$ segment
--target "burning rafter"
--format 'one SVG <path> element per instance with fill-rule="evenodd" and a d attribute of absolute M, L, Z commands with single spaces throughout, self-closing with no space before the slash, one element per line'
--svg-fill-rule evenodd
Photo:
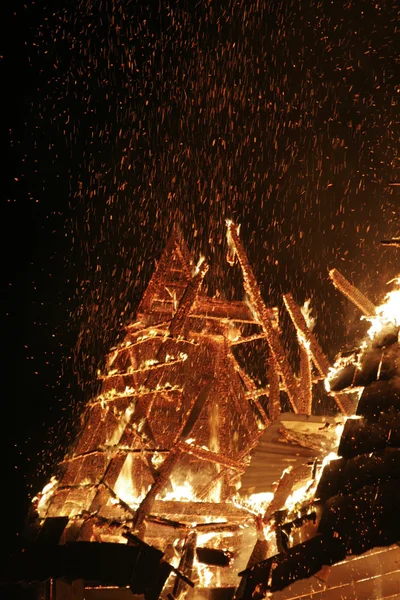
<path fill-rule="evenodd" d="M 171 322 L 169 329 L 171 336 L 175 337 L 181 334 L 187 321 L 188 315 L 196 299 L 204 278 L 208 270 L 208 265 L 204 262 L 197 270 L 197 271 L 188 284 L 182 298 L 179 306 Z"/>
<path fill-rule="evenodd" d="M 263 301 L 259 287 L 239 237 L 237 229 L 230 220 L 227 224 L 227 230 L 228 242 L 238 259 L 243 273 L 244 286 L 254 311 L 264 331 L 271 353 L 275 360 L 278 369 L 283 381 L 294 412 L 298 412 L 299 401 L 297 383 L 284 351 L 279 334 L 274 328 L 267 310 Z"/>
<path fill-rule="evenodd" d="M 291 293 L 283 295 L 283 299 L 288 312 L 296 329 L 298 337 L 304 341 L 303 345 L 309 348 L 309 351 L 313 361 L 320 375 L 324 379 L 327 377 L 330 366 L 327 358 L 320 346 L 311 330 L 309 328 L 301 310 L 295 302 Z"/>
<path fill-rule="evenodd" d="M 269 383 L 269 401 L 270 417 L 272 421 L 279 419 L 281 407 L 280 406 L 280 385 L 278 371 L 275 359 L 272 355 L 268 360 L 267 365 L 267 372 Z"/>
<path fill-rule="evenodd" d="M 330 270 L 329 276 L 336 288 L 340 291 L 366 316 L 370 316 L 375 314 L 376 308 L 372 302 L 367 298 L 341 274 L 336 268 Z"/>
<path fill-rule="evenodd" d="M 299 412 L 310 416 L 312 412 L 312 370 L 311 355 L 309 346 L 303 339 L 299 339 L 300 368 L 299 377 L 299 397 L 300 403 L 299 408 Z"/>

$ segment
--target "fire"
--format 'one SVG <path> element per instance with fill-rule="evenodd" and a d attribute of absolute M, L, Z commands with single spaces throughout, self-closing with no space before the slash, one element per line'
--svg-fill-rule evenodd
<path fill-rule="evenodd" d="M 400 327 L 400 276 L 390 281 L 389 284 L 393 283 L 398 287 L 385 295 L 384 302 L 379 306 L 375 308 L 375 314 L 371 316 L 361 316 L 361 320 L 366 320 L 370 322 L 371 326 L 367 333 L 368 338 L 361 343 L 361 351 L 365 350 L 369 345 L 369 341 L 373 341 L 385 328 L 391 326 Z M 342 369 L 351 364 L 359 365 L 360 361 L 360 355 L 355 352 L 347 356 L 339 356 L 336 360 L 333 366 L 329 370 L 327 378 L 325 380 L 325 388 L 329 394 L 331 390 L 330 383 L 339 373 Z"/>
<path fill-rule="evenodd" d="M 357 359 L 356 354 L 352 353 L 351 355 L 347 356 L 340 356 L 342 355 L 337 356 L 335 362 L 333 366 L 329 368 L 328 375 L 324 381 L 324 385 L 327 392 L 330 393 L 331 389 L 330 382 L 335 379 L 342 369 L 351 364 Z"/>
<path fill-rule="evenodd" d="M 126 426 L 129 422 L 132 415 L 134 411 L 134 404 L 130 404 L 132 405 L 128 406 L 123 415 L 120 419 L 111 437 L 108 441 L 109 446 L 117 445 L 123 433 Z"/>
<path fill-rule="evenodd" d="M 137 509 L 145 496 L 145 491 L 143 490 L 141 494 L 137 493 L 132 476 L 133 470 L 133 454 L 128 454 L 115 484 L 114 489 L 116 496 L 131 507 Z M 112 503 L 117 503 L 119 499 L 115 499 Z"/>
<path fill-rule="evenodd" d="M 207 588 L 212 587 L 212 583 L 214 578 L 214 574 L 212 570 L 207 565 L 200 563 L 196 560 L 195 560 L 194 564 L 196 568 L 199 578 L 199 588 Z"/>
<path fill-rule="evenodd" d="M 361 318 L 367 320 L 372 324 L 367 334 L 372 341 L 376 336 L 380 334 L 384 327 L 392 325 L 400 328 L 400 276 L 390 281 L 389 284 L 394 283 L 399 288 L 387 293 L 382 304 L 376 308 L 376 314 L 368 317 L 363 317 Z"/>
<path fill-rule="evenodd" d="M 271 502 L 274 496 L 273 492 L 261 492 L 259 493 L 254 493 L 248 496 L 241 497 L 235 500 L 237 504 L 246 508 L 250 510 L 255 514 L 263 514 Z"/>
<path fill-rule="evenodd" d="M 205 256 L 200 256 L 200 257 L 196 265 L 195 266 L 194 270 L 193 275 L 197 275 L 200 271 L 201 267 L 205 260 Z"/>
<path fill-rule="evenodd" d="M 160 499 L 164 501 L 176 501 L 187 502 L 195 500 L 195 495 L 192 486 L 186 479 L 183 484 L 179 484 L 172 480 L 171 479 L 172 492 L 166 492 Z"/>
<path fill-rule="evenodd" d="M 290 513 L 294 511 L 296 507 L 300 504 L 302 504 L 312 497 L 315 481 L 311 479 L 304 485 L 294 490 L 287 498 L 284 506 Z"/>
<path fill-rule="evenodd" d="M 311 299 L 307 299 L 304 303 L 300 310 L 302 310 L 301 311 L 309 329 L 311 332 L 314 328 L 316 323 L 316 318 L 312 316 L 312 309 L 310 305 L 311 303 Z"/>
<path fill-rule="evenodd" d="M 32 502 L 37 502 L 37 510 L 40 516 L 46 512 L 48 507 L 49 502 L 51 498 L 56 490 L 58 484 L 58 480 L 53 476 L 52 476 L 49 483 L 45 485 L 41 493 L 37 496 L 33 498 Z"/>

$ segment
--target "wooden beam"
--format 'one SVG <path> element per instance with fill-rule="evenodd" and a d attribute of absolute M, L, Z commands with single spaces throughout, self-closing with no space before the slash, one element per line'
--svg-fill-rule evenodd
<path fill-rule="evenodd" d="M 271 320 L 270 315 L 265 305 L 257 282 L 238 234 L 237 228 L 230 222 L 227 223 L 227 231 L 228 243 L 234 251 L 239 261 L 243 275 L 244 287 L 254 311 L 265 333 L 266 337 L 271 353 L 274 357 L 283 382 L 294 412 L 298 412 L 299 399 L 297 382 L 289 363 L 281 342 L 279 334 L 273 326 Z"/>
<path fill-rule="evenodd" d="M 318 371 L 323 378 L 327 377 L 330 366 L 329 362 L 312 332 L 309 328 L 299 306 L 295 302 L 291 293 L 289 293 L 282 296 L 287 310 L 296 329 L 298 336 L 303 338 L 307 342 L 312 359 Z"/>
<path fill-rule="evenodd" d="M 180 335 L 184 328 L 185 323 L 190 311 L 196 300 L 198 293 L 209 267 L 206 263 L 203 263 L 196 273 L 189 282 L 182 297 L 176 313 L 173 318 L 169 329 L 170 335 L 174 337 Z"/>
<path fill-rule="evenodd" d="M 375 315 L 376 311 L 375 305 L 344 277 L 336 268 L 329 270 L 329 276 L 336 288 L 340 291 L 366 316 L 371 316 Z"/>

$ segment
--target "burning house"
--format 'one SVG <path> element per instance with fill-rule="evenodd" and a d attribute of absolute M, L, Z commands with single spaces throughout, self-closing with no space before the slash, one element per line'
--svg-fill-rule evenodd
<path fill-rule="evenodd" d="M 235 226 L 228 222 L 229 261 L 240 263 L 247 301 L 226 301 L 203 294 L 202 283 L 208 267 L 204 261 L 196 265 L 181 235 L 174 230 L 137 309 L 135 322 L 127 325 L 125 339 L 109 353 L 99 395 L 87 405 L 79 434 L 51 481 L 36 498 L 25 549 L 13 562 L 13 578 L 30 584 L 31 593 L 44 600 L 124 600 L 142 594 L 147 600 L 189 598 L 261 598 L 272 593 L 278 598 L 340 597 L 317 595 L 340 587 L 350 573 L 376 572 L 371 568 L 379 554 L 399 587 L 400 532 L 392 517 L 399 505 L 399 440 L 400 372 L 398 291 L 385 303 L 395 305 L 394 311 L 375 307 L 334 269 L 330 274 L 334 284 L 372 320 L 370 340 L 331 367 L 308 324 L 307 316 L 287 293 L 283 299 L 297 334 L 300 371 L 295 374 L 285 351 L 275 308 L 266 307 Z M 260 389 L 237 358 L 236 348 L 261 339 L 266 341 L 268 384 Z M 338 409 L 338 418 L 311 417 L 313 384 L 324 379 Z M 264 470 L 262 494 L 247 498 L 239 486 L 256 468 L 261 455 Z M 387 592 L 342 597 L 377 598 L 394 597 L 395 586 L 388 583 Z M 281 394 L 287 397 L 293 412 L 281 415 Z M 358 554 L 365 556 L 361 570 L 354 566 Z M 278 461 L 284 447 L 290 466 Z"/>

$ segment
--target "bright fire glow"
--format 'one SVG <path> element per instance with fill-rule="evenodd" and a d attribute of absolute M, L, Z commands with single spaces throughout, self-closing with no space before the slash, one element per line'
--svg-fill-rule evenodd
<path fill-rule="evenodd" d="M 240 497 L 236 498 L 235 504 L 242 506 L 250 510 L 255 514 L 263 514 L 266 510 L 275 495 L 271 492 L 262 492 L 260 493 L 255 493 L 248 496 Z"/>
<path fill-rule="evenodd" d="M 315 326 L 316 322 L 316 318 L 312 316 L 312 309 L 310 305 L 311 303 L 311 299 L 307 299 L 304 303 L 300 310 L 306 322 L 307 326 L 310 331 L 312 331 Z"/>
<path fill-rule="evenodd" d="M 380 306 L 376 307 L 375 315 L 366 317 L 362 315 L 361 319 L 369 321 L 371 326 L 367 333 L 369 340 L 373 340 L 376 336 L 380 334 L 385 327 L 392 326 L 400 327 L 400 276 L 388 282 L 396 284 L 397 288 L 386 294 L 384 301 Z M 334 365 L 329 370 L 328 376 L 325 380 L 325 387 L 328 393 L 331 392 L 330 383 L 338 374 L 343 368 L 350 364 L 359 364 L 359 358 L 354 353 L 345 357 L 341 356 L 337 358 Z M 365 340 L 361 345 L 362 350 L 368 347 L 368 344 Z"/>
<path fill-rule="evenodd" d="M 369 321 L 372 325 L 368 331 L 368 337 L 372 340 L 380 333 L 385 326 L 392 325 L 400 327 L 400 276 L 388 282 L 391 283 L 395 283 L 398 289 L 396 289 L 386 294 L 384 301 L 381 305 L 376 308 L 376 314 L 372 316 L 362 318 Z"/>
<path fill-rule="evenodd" d="M 49 483 L 45 485 L 41 493 L 37 497 L 33 498 L 33 501 L 38 501 L 37 509 L 40 517 L 46 512 L 49 502 L 56 489 L 58 482 L 56 478 L 52 476 Z"/>
<path fill-rule="evenodd" d="M 196 559 L 195 564 L 199 578 L 199 588 L 207 588 L 211 587 L 212 582 L 214 575 L 213 571 L 206 564 L 199 563 Z"/>
<path fill-rule="evenodd" d="M 187 480 L 182 484 L 178 484 L 172 480 L 171 481 L 172 491 L 166 493 L 159 499 L 166 501 L 176 501 L 187 502 L 195 500 L 195 495 L 192 488 L 191 484 Z"/>
<path fill-rule="evenodd" d="M 314 485 L 314 480 L 309 480 L 306 484 L 296 489 L 290 494 L 286 500 L 285 504 L 285 508 L 290 512 L 294 510 L 298 504 L 303 503 L 311 497 L 313 491 Z"/>
<path fill-rule="evenodd" d="M 138 508 L 145 495 L 145 491 L 143 490 L 142 494 L 138 494 L 134 484 L 132 476 L 133 470 L 133 454 L 128 454 L 115 484 L 114 489 L 116 496 L 132 508 Z M 113 501 L 118 503 L 118 500 Z"/>
<path fill-rule="evenodd" d="M 351 355 L 347 356 L 339 356 L 337 357 L 333 366 L 329 368 L 328 375 L 326 379 L 324 380 L 324 384 L 325 388 L 328 393 L 331 391 L 330 382 L 335 379 L 339 372 L 347 366 L 355 362 L 356 360 L 356 354 L 352 353 Z"/>

